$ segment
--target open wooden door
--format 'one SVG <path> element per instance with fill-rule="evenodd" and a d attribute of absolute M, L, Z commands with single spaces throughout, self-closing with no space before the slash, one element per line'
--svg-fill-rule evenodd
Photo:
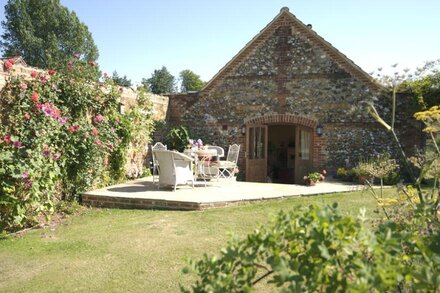
<path fill-rule="evenodd" d="M 295 183 L 300 184 L 304 182 L 303 177 L 307 175 L 312 171 L 312 143 L 313 145 L 312 138 L 312 129 L 299 126 L 296 127 L 295 152 Z"/>
<path fill-rule="evenodd" d="M 246 181 L 257 182 L 266 182 L 267 172 L 267 153 L 268 131 L 268 127 L 265 125 L 252 125 L 247 127 L 247 139 L 246 172 Z"/>

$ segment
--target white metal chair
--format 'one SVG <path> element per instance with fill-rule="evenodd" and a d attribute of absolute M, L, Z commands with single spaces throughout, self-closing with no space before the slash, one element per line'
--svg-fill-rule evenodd
<path fill-rule="evenodd" d="M 152 172 L 153 180 L 153 185 L 158 179 L 159 178 L 155 178 L 159 176 L 159 165 L 155 156 L 154 152 L 157 150 L 167 150 L 167 146 L 161 143 L 162 142 L 158 142 L 151 146 L 152 156 L 153 168 Z"/>
<path fill-rule="evenodd" d="M 219 177 L 222 178 L 233 178 L 236 172 L 237 165 L 239 154 L 240 149 L 240 145 L 234 144 L 229 146 L 228 152 L 226 160 L 218 162 L 219 173 Z"/>
<path fill-rule="evenodd" d="M 160 167 L 159 169 L 159 186 L 173 186 L 175 191 L 177 185 L 185 185 L 189 183 L 194 187 L 194 178 L 192 170 L 192 165 L 193 159 L 181 153 L 175 151 L 163 150 L 155 150 L 154 153 Z"/>
<path fill-rule="evenodd" d="M 205 147 L 208 149 L 212 149 L 217 151 L 217 155 L 219 158 L 224 157 L 225 153 L 223 148 L 219 146 L 213 146 L 209 145 Z"/>

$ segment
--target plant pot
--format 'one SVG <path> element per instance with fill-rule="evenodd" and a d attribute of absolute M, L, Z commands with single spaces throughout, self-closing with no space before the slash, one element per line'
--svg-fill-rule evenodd
<path fill-rule="evenodd" d="M 317 182 L 315 181 L 309 181 L 308 184 L 308 186 L 315 186 Z"/>

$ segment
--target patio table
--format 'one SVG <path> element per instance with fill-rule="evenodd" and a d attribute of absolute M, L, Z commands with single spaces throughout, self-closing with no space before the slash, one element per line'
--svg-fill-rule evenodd
<path fill-rule="evenodd" d="M 183 153 L 193 158 L 194 158 L 195 168 L 194 167 L 195 175 L 196 179 L 200 179 L 215 178 L 218 176 L 218 170 L 215 166 L 211 166 L 211 164 L 219 160 L 216 149 L 199 149 L 197 150 L 185 149 Z"/>

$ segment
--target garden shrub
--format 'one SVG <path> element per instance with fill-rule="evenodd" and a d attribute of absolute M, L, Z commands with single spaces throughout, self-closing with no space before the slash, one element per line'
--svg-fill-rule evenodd
<path fill-rule="evenodd" d="M 359 179 L 365 179 L 370 181 L 371 184 L 374 179 L 379 179 L 381 186 L 383 183 L 385 178 L 387 178 L 388 182 L 393 180 L 393 178 L 388 178 L 393 172 L 397 174 L 393 175 L 395 181 L 398 177 L 398 174 L 394 171 L 398 169 L 398 165 L 395 160 L 390 158 L 389 154 L 382 154 L 375 158 L 361 161 L 358 164 L 354 169 L 354 171 Z"/>
<path fill-rule="evenodd" d="M 0 95 L 0 230 L 12 230 L 35 223 L 36 219 L 42 215 L 50 216 L 54 209 L 56 200 L 75 200 L 83 191 L 119 180 L 124 177 L 124 164 L 128 146 L 131 139 L 138 138 L 140 132 L 135 129 L 144 128 L 142 141 L 147 145 L 150 131 L 150 114 L 145 112 L 145 118 L 131 119 L 131 113 L 149 109 L 146 103 L 134 108 L 126 118 L 118 112 L 119 90 L 106 75 L 100 82 L 95 62 L 86 62 L 73 57 L 65 67 L 40 73 L 32 72 L 28 78 L 9 76 L 7 82 Z"/>
<path fill-rule="evenodd" d="M 167 136 L 167 145 L 168 149 L 175 150 L 180 151 L 178 152 L 183 152 L 189 143 L 189 140 L 191 136 L 190 131 L 184 126 L 177 126 L 179 127 L 172 128 L 169 132 Z"/>
<path fill-rule="evenodd" d="M 335 178 L 339 179 L 343 181 L 352 182 L 356 180 L 357 180 L 357 178 L 354 170 L 352 169 L 346 169 L 343 167 L 339 168 L 338 168 L 336 173 Z"/>
<path fill-rule="evenodd" d="M 392 172 L 387 175 L 387 176 L 383 178 L 383 184 L 386 185 L 395 185 L 399 183 L 401 179 L 399 172 Z"/>
<path fill-rule="evenodd" d="M 401 287 L 405 281 L 407 287 L 420 290 L 433 291 L 440 288 L 439 268 L 440 260 L 437 254 L 433 254 L 431 249 L 438 245 L 439 233 L 423 233 L 418 229 L 423 213 L 416 213 L 412 225 L 406 229 L 389 221 L 381 223 L 374 232 L 366 221 L 363 210 L 358 218 L 340 215 L 336 204 L 322 208 L 316 206 L 304 207 L 288 212 L 281 211 L 270 226 L 263 226 L 251 233 L 243 240 L 232 240 L 226 248 L 222 249 L 220 255 L 210 257 L 206 255 L 200 260 L 190 262 L 184 273 L 195 272 L 199 277 L 189 290 L 182 287 L 183 292 L 252 292 L 255 285 L 262 280 L 272 283 L 283 292 L 384 292 Z M 430 228 L 439 231 L 438 223 Z"/>

